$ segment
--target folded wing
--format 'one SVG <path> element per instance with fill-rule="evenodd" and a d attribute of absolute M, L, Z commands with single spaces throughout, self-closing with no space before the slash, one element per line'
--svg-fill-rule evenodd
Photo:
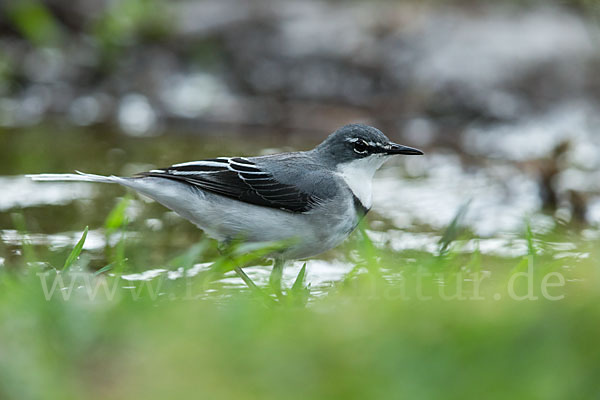
<path fill-rule="evenodd" d="M 318 196 L 304 192 L 295 185 L 283 183 L 274 178 L 272 174 L 263 170 L 249 159 L 241 157 L 231 158 L 219 158 L 173 165 L 167 168 L 152 171 L 141 174 L 143 176 L 161 177 L 181 181 L 205 190 L 252 204 L 284 210 L 297 213 L 308 212 L 321 200 Z"/>

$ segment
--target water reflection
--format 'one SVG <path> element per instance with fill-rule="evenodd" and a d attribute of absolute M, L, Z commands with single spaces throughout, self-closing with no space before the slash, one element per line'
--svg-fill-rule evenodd
<path fill-rule="evenodd" d="M 80 183 L 54 183 L 50 185 L 38 185 L 30 179 L 23 176 L 16 176 L 12 177 L 0 177 L 0 188 L 2 188 L 2 196 L 0 196 L 0 211 L 7 211 L 11 209 L 16 209 L 44 205 L 63 205 L 68 204 L 77 199 L 85 199 L 92 198 L 96 192 L 94 186 Z"/>
<path fill-rule="evenodd" d="M 13 229 L 4 229 L 0 231 L 0 238 L 6 244 L 14 246 L 19 246 L 25 242 L 35 246 L 44 246 L 48 247 L 52 250 L 59 250 L 67 248 L 71 248 L 81 239 L 82 231 L 52 234 L 34 233 L 23 233 Z M 93 251 L 99 251 L 104 249 L 107 245 L 114 246 L 121 240 L 132 240 L 140 237 L 140 232 L 121 232 L 109 236 L 107 244 L 106 232 L 102 229 L 89 230 L 83 248 L 84 250 Z"/>
<path fill-rule="evenodd" d="M 339 282 L 344 276 L 354 268 L 353 264 L 342 262 L 337 260 L 329 261 L 315 259 L 307 261 L 306 281 L 310 282 L 311 292 L 312 296 L 318 296 L 326 293 L 326 289 L 331 287 L 335 282 Z M 185 271 L 181 268 L 174 270 L 168 270 L 163 268 L 148 270 L 140 273 L 123 275 L 120 277 L 126 281 L 149 281 L 164 276 L 171 280 L 183 279 L 196 276 L 200 273 L 209 271 L 213 263 L 201 263 L 193 266 Z M 258 286 L 268 286 L 269 276 L 271 272 L 271 267 L 265 266 L 257 266 L 243 269 L 246 273 Z M 283 274 L 282 281 L 285 287 L 291 287 L 305 262 L 299 261 L 287 264 Z M 233 270 L 225 274 L 223 278 L 219 280 L 219 284 L 229 288 L 242 289 L 246 288 L 245 283 L 236 275 Z"/>
<path fill-rule="evenodd" d="M 392 221 L 395 226 L 401 228 L 424 225 L 439 229 L 448 225 L 460 207 L 471 199 L 471 204 L 465 220 L 466 225 L 480 236 L 493 236 L 501 232 L 521 231 L 526 216 L 535 214 L 541 207 L 537 183 L 513 165 L 495 165 L 488 168 L 479 168 L 468 171 L 457 155 L 429 154 L 420 163 L 423 176 L 409 181 L 397 178 L 398 172 L 388 168 L 382 173 L 383 177 L 375 180 L 374 187 L 374 210 Z M 534 225 L 544 231 L 552 228 L 552 220 L 538 214 L 539 223 Z"/>

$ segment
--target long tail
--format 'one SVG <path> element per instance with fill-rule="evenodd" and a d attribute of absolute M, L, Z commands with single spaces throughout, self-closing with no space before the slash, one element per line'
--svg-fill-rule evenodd
<path fill-rule="evenodd" d="M 205 196 L 200 190 L 190 190 L 189 184 L 179 181 L 157 177 L 143 175 L 131 177 L 105 176 L 84 173 L 77 171 L 73 174 L 40 174 L 28 175 L 26 176 L 36 181 L 72 181 L 87 182 L 116 183 L 133 190 L 158 202 L 204 229 L 208 223 L 197 210 L 205 205 L 211 205 L 206 202 Z"/>
<path fill-rule="evenodd" d="M 25 175 L 29 178 L 36 181 L 75 181 L 92 182 L 115 183 L 120 183 L 121 178 L 114 176 L 104 176 L 92 174 L 83 173 L 79 171 L 76 171 L 76 174 L 39 174 Z"/>

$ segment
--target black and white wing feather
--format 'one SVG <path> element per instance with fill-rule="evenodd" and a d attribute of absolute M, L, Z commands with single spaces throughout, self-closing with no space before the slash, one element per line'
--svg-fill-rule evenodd
<path fill-rule="evenodd" d="M 321 200 L 318 196 L 299 189 L 296 185 L 283 183 L 279 181 L 270 173 L 263 170 L 251 160 L 242 157 L 228 158 L 224 157 L 200 161 L 177 164 L 167 168 L 154 170 L 140 175 L 145 176 L 160 177 L 182 181 L 202 189 L 208 191 L 256 205 L 286 210 L 292 212 L 300 213 L 308 211 Z"/>

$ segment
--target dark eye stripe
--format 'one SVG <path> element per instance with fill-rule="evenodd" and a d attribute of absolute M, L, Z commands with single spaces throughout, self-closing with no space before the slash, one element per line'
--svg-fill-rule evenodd
<path fill-rule="evenodd" d="M 365 141 L 361 139 L 357 139 L 353 144 L 353 149 L 356 153 L 361 154 L 365 154 L 369 151 L 369 146 Z"/>

